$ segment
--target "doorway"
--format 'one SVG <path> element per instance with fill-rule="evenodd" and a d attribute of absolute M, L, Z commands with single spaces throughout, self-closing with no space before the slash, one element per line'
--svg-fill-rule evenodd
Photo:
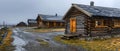
<path fill-rule="evenodd" d="M 70 21 L 70 29 L 71 33 L 75 33 L 76 31 L 76 18 L 71 18 Z"/>

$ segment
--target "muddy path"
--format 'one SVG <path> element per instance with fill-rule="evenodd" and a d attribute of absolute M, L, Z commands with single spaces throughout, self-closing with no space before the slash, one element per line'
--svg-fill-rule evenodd
<path fill-rule="evenodd" d="M 53 38 L 58 35 L 64 34 L 64 32 L 49 32 L 43 33 L 29 32 L 25 32 L 24 29 L 26 28 L 15 28 L 13 29 L 13 33 L 12 37 L 15 39 L 12 44 L 16 46 L 16 50 L 14 51 L 85 51 L 85 49 L 82 49 L 84 48 L 74 46 L 62 44 L 58 42 L 54 41 L 54 39 Z M 35 39 L 40 39 L 40 41 L 44 41 L 48 43 L 49 44 L 43 44 L 45 45 L 40 44 L 40 42 Z"/>

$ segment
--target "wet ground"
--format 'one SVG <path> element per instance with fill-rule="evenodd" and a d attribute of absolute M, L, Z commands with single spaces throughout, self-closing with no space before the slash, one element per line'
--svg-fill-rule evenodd
<path fill-rule="evenodd" d="M 16 45 L 16 50 L 14 51 L 84 51 L 86 50 L 81 47 L 79 47 L 68 45 L 67 45 L 54 41 L 54 39 L 53 38 L 58 35 L 64 34 L 64 32 L 52 32 L 42 33 L 30 32 L 26 32 L 23 30 L 27 28 L 14 28 L 13 31 L 13 35 L 12 36 L 14 39 L 13 43 L 12 43 L 15 47 Z M 41 39 L 45 41 L 46 42 L 48 42 L 48 44 L 46 45 L 39 44 L 41 43 L 36 40 L 37 39 Z"/>

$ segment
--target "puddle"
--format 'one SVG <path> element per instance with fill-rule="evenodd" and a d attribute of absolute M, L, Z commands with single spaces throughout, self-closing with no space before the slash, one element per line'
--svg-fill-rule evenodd
<path fill-rule="evenodd" d="M 27 43 L 25 41 L 20 38 L 16 36 L 13 36 L 14 40 L 12 44 L 17 47 L 16 48 L 14 51 L 24 51 L 26 50 L 22 47 L 25 46 Z"/>
<path fill-rule="evenodd" d="M 25 46 L 27 43 L 25 41 L 20 38 L 16 36 L 13 36 L 14 40 L 12 44 L 17 47 L 16 48 L 14 51 L 24 51 L 26 50 L 22 47 Z"/>
<path fill-rule="evenodd" d="M 14 30 L 13 32 L 16 34 L 12 36 L 14 38 L 14 42 L 13 40 L 12 45 L 16 46 L 16 49 L 13 51 L 24 51 L 26 50 L 22 47 L 24 46 L 28 43 L 27 42 L 17 36 L 18 32 L 17 34 L 17 31 Z"/>

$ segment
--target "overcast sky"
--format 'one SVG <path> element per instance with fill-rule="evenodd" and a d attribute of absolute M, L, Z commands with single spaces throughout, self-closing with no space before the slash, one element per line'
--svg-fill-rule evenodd
<path fill-rule="evenodd" d="M 89 5 L 90 1 L 94 1 L 96 6 L 100 6 L 111 7 L 120 8 L 120 3 L 119 5 L 120 1 L 118 0 L 0 0 L 0 24 L 4 23 L 3 22 L 3 21 L 7 24 L 16 24 L 21 21 L 22 21 L 26 22 L 28 18 L 29 19 L 36 19 L 37 15 L 40 14 L 44 14 L 55 15 L 55 13 L 59 13 L 57 14 L 63 16 L 67 11 L 70 7 L 72 3 L 83 4 Z"/>

